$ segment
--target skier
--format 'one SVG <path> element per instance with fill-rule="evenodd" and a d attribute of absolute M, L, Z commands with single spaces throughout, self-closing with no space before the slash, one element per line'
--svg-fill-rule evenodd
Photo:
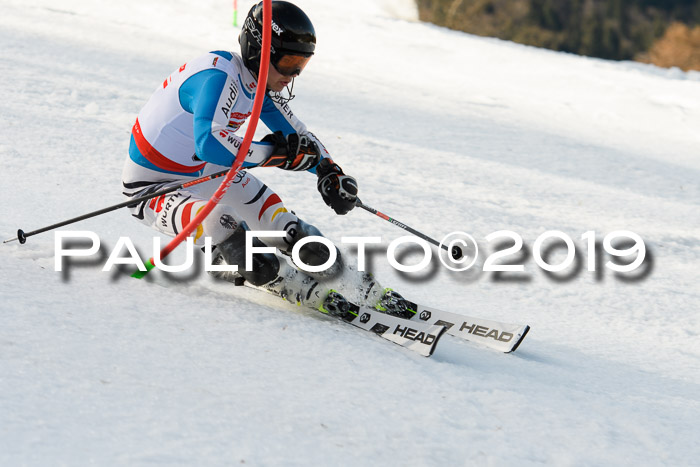
<path fill-rule="evenodd" d="M 285 257 L 290 255 L 296 242 L 308 236 L 322 236 L 320 231 L 285 208 L 281 198 L 247 169 L 259 167 L 312 172 L 323 200 L 339 215 L 347 214 L 355 205 L 358 189 L 356 180 L 342 171 L 317 137 L 311 133 L 289 108 L 295 78 L 299 76 L 314 53 L 316 38 L 312 23 L 302 10 L 288 1 L 272 1 L 273 30 L 269 74 L 264 90 L 265 96 L 260 118 L 273 133 L 251 145 L 242 167 L 223 198 L 193 234 L 196 246 L 204 245 L 204 237 L 211 237 L 214 247 L 214 264 L 234 264 L 239 266 L 239 275 L 252 285 L 264 288 L 291 301 L 334 314 L 342 312 L 329 294 L 330 284 L 356 292 L 354 299 L 365 305 L 402 316 L 406 314 L 406 302 L 395 292 L 383 289 L 372 277 L 346 266 L 338 249 L 335 264 L 322 273 L 306 274 L 289 264 Z M 243 139 L 235 133 L 251 114 L 254 96 L 260 85 L 257 81 L 262 45 L 262 7 L 261 3 L 250 9 L 239 37 L 241 55 L 223 50 L 207 53 L 183 65 L 160 84 L 138 115 L 132 131 L 128 156 L 122 175 L 124 194 L 130 197 L 141 196 L 231 167 Z M 176 236 L 204 206 L 219 185 L 213 180 L 131 206 L 132 215 L 144 223 L 170 236 Z M 285 236 L 254 239 L 253 246 L 275 246 L 282 255 L 254 253 L 252 270 L 245 270 L 246 234 L 248 230 L 283 231 Z M 299 250 L 300 259 L 307 265 L 316 266 L 326 263 L 331 253 L 325 245 L 312 241 Z M 237 274 L 215 273 L 220 278 L 234 280 Z"/>

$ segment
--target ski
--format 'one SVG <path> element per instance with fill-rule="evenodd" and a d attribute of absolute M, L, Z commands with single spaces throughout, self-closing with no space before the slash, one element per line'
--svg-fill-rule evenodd
<path fill-rule="evenodd" d="M 410 322 L 422 322 L 426 324 L 440 325 L 445 327 L 448 334 L 507 353 L 515 351 L 520 345 L 530 329 L 529 325 L 514 324 L 467 316 L 417 304 L 413 302 L 408 302 L 415 314 L 410 318 Z"/>
<path fill-rule="evenodd" d="M 337 292 L 331 291 L 328 297 L 319 310 L 332 316 L 337 317 L 348 323 L 360 328 L 374 333 L 385 339 L 407 348 L 427 357 L 432 355 L 439 340 L 446 330 L 445 326 L 411 321 L 406 319 L 390 315 L 377 310 L 361 306 L 348 302 Z M 328 310 L 334 298 L 339 299 L 344 303 L 344 308 L 333 313 Z"/>
<path fill-rule="evenodd" d="M 400 298 L 405 303 L 404 316 L 400 317 L 388 314 L 381 310 L 351 303 L 334 290 L 322 292 L 321 288 L 311 286 L 306 297 L 296 297 L 290 302 L 300 304 L 308 300 L 312 293 L 315 298 L 315 303 L 323 302 L 317 310 L 340 319 L 356 327 L 373 332 L 388 340 L 426 356 L 432 355 L 440 338 L 444 333 L 506 353 L 514 352 L 522 342 L 530 329 L 528 325 L 507 323 L 453 313 L 422 305 Z M 257 287 L 238 277 L 224 279 L 240 286 L 244 286 L 261 291 L 287 299 L 275 286 Z M 329 309 L 332 303 L 327 304 L 329 298 L 335 297 L 343 302 L 340 312 L 331 313 Z M 322 299 L 324 293 L 329 295 Z"/>
<path fill-rule="evenodd" d="M 432 356 L 438 342 L 447 329 L 444 325 L 414 321 L 390 315 L 377 310 L 355 304 L 348 301 L 338 292 L 330 290 L 326 298 L 317 311 L 338 319 L 361 329 L 374 333 L 383 338 L 426 357 Z M 269 288 L 255 286 L 247 282 L 242 283 L 247 287 L 279 296 L 276 291 Z"/>

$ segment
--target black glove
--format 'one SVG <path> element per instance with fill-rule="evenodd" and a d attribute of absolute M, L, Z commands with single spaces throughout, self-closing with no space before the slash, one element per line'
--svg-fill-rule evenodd
<path fill-rule="evenodd" d="M 319 149 L 317 144 L 305 135 L 299 135 L 296 133 L 291 133 L 286 138 L 280 130 L 265 136 L 261 141 L 274 143 L 273 150 L 271 156 L 259 166 L 266 167 L 278 167 L 285 170 L 301 171 L 310 169 L 316 166 L 321 158 Z"/>
<path fill-rule="evenodd" d="M 317 187 L 325 203 L 333 209 L 338 215 L 344 215 L 354 208 L 357 197 L 358 188 L 356 180 L 353 177 L 345 175 L 338 165 L 328 158 L 323 158 L 316 169 L 318 180 Z"/>

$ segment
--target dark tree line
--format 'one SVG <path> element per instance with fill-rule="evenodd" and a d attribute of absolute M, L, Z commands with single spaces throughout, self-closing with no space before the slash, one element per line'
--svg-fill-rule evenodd
<path fill-rule="evenodd" d="M 617 60 L 642 58 L 663 35 L 672 23 L 679 22 L 691 28 L 700 24 L 700 0 L 417 0 L 421 20 L 479 35 L 491 36 L 526 44 L 579 54 Z"/>

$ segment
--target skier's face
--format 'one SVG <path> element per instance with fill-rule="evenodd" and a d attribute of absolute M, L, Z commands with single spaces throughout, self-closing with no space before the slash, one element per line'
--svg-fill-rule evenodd
<path fill-rule="evenodd" d="M 275 63 L 271 63 L 269 68 L 267 84 L 267 88 L 275 92 L 279 92 L 291 82 L 293 78 L 298 77 L 310 59 L 308 56 L 292 55 L 284 55 Z"/>
<path fill-rule="evenodd" d="M 271 90 L 274 92 L 280 92 L 291 82 L 294 77 L 299 76 L 297 75 L 288 76 L 280 74 L 274 66 L 269 67 L 267 82 L 267 89 Z"/>

